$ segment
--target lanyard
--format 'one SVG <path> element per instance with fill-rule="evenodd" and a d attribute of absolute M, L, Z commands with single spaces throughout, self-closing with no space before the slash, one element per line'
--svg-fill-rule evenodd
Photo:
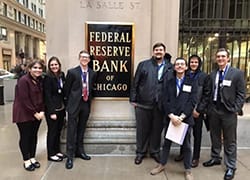
<path fill-rule="evenodd" d="M 163 63 L 157 66 L 157 71 L 158 71 L 163 67 L 165 63 L 163 61 Z"/>
<path fill-rule="evenodd" d="M 83 83 L 86 83 L 87 76 L 87 72 L 85 72 L 81 71 L 81 75 Z"/>
<path fill-rule="evenodd" d="M 162 64 L 158 65 L 157 68 L 158 76 L 158 80 L 160 80 L 162 76 L 165 63 L 165 61 L 163 61 Z"/>
<path fill-rule="evenodd" d="M 63 83 L 61 78 L 59 78 L 58 81 L 58 87 L 60 90 L 63 86 Z"/>

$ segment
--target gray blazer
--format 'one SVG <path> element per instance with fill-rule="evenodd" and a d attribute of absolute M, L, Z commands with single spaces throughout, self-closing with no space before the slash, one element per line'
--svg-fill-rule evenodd
<path fill-rule="evenodd" d="M 224 80 L 227 83 L 223 83 L 223 85 L 220 89 L 221 101 L 224 105 L 228 111 L 238 113 L 236 112 L 240 112 L 244 104 L 245 98 L 245 86 L 244 73 L 238 69 L 233 67 L 229 66 L 228 70 L 225 75 Z M 212 83 L 212 87 L 213 93 L 211 93 L 211 101 L 213 101 L 213 95 L 214 97 L 216 75 L 218 70 L 213 70 L 210 75 Z"/>

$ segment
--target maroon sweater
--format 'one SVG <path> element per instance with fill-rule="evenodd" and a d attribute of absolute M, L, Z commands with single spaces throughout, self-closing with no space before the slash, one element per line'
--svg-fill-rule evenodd
<path fill-rule="evenodd" d="M 42 83 L 42 79 L 38 78 L 37 80 L 33 79 L 31 75 L 28 73 L 20 78 L 17 83 L 15 90 L 15 98 L 13 106 L 13 122 L 15 123 L 31 121 L 35 120 L 34 114 L 37 112 L 44 111 L 44 107 Z"/>

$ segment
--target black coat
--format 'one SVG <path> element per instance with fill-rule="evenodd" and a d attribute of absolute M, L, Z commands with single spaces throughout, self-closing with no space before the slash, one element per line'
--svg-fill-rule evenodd
<path fill-rule="evenodd" d="M 53 76 L 46 74 L 44 80 L 44 95 L 46 112 L 48 115 L 55 114 L 56 110 L 56 109 L 60 109 L 64 107 L 64 94 L 63 87 L 61 88 L 58 83 L 59 83 L 57 78 L 54 76 Z M 64 86 L 65 82 L 65 76 L 63 71 L 59 77 L 61 78 L 63 86 Z"/>
<path fill-rule="evenodd" d="M 158 66 L 157 61 L 152 58 L 147 60 L 140 62 L 137 68 L 134 79 L 131 89 L 130 100 L 130 102 L 134 102 L 145 107 L 149 107 L 149 108 L 154 106 L 157 101 L 160 109 L 162 107 L 162 103 L 163 81 L 165 77 L 169 71 L 172 71 L 172 65 L 166 58 L 162 76 L 160 80 L 158 80 L 158 69 L 157 71 Z"/>
<path fill-rule="evenodd" d="M 82 98 L 82 86 L 81 67 L 79 66 L 76 67 L 71 69 L 67 71 L 65 86 L 64 86 L 66 101 L 67 102 L 66 107 L 67 112 L 73 114 L 78 110 L 80 102 Z M 93 96 L 92 96 L 94 88 L 94 82 L 95 84 L 97 74 L 92 69 L 88 68 L 89 77 L 88 81 L 89 95 L 88 100 L 89 98 L 89 105 Z"/>
<path fill-rule="evenodd" d="M 178 96 L 177 97 L 176 77 L 174 73 L 173 75 L 169 75 L 164 83 L 164 101 L 163 103 L 164 111 L 166 114 L 167 120 L 169 120 L 168 115 L 172 113 L 179 116 L 183 113 L 187 116 L 186 117 L 183 122 L 185 122 L 190 125 L 194 125 L 194 121 L 192 115 L 193 110 L 196 104 L 197 84 L 189 76 L 185 76 L 185 78 L 182 85 Z"/>

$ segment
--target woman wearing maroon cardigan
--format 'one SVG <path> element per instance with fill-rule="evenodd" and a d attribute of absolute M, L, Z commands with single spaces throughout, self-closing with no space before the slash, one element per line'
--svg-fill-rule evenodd
<path fill-rule="evenodd" d="M 44 119 L 44 108 L 42 82 L 42 77 L 41 77 L 43 70 L 43 65 L 42 61 L 36 60 L 28 64 L 28 73 L 20 78 L 17 83 L 15 91 L 15 98 L 13 106 L 13 122 L 16 123 L 20 134 L 19 145 L 22 155 L 24 162 L 24 168 L 28 171 L 34 171 L 35 169 L 40 167 L 40 164 L 35 158 L 37 142 L 37 135 L 40 124 L 42 119 Z"/>

